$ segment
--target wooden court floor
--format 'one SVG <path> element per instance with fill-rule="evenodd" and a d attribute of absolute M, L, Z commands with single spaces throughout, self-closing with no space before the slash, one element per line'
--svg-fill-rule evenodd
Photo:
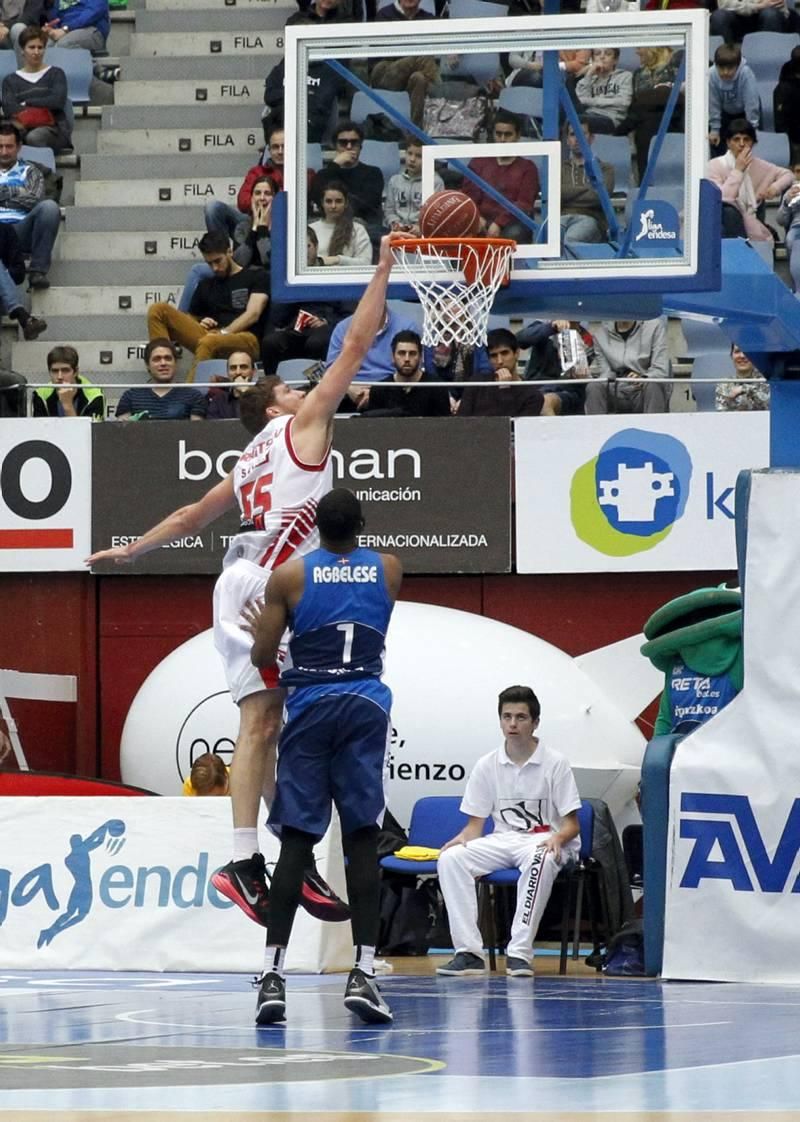
<path fill-rule="evenodd" d="M 217 1122 L 222 1119 L 299 1122 L 578 1122 L 598 1118 L 624 1122 L 800 1120 L 800 987 L 670 983 L 654 980 L 604 978 L 577 962 L 560 978 L 555 957 L 538 959 L 535 979 L 437 977 L 433 971 L 442 958 L 396 959 L 381 984 L 396 1017 L 391 1028 L 363 1025 L 342 1008 L 342 975 L 289 977 L 286 1025 L 257 1029 L 253 1024 L 254 994 L 248 978 L 227 974 L 194 975 L 8 972 L 0 974 L 0 1122 L 98 1122 Z"/>

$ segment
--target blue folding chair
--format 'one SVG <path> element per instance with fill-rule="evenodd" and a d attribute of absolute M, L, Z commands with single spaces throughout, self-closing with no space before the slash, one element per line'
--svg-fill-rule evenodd
<path fill-rule="evenodd" d="M 697 412 L 716 412 L 716 383 L 700 380 L 714 378 L 734 378 L 731 359 L 728 353 L 717 352 L 701 354 L 694 359 L 692 366 L 692 375 L 690 381 L 691 391 L 697 405 Z"/>
<path fill-rule="evenodd" d="M 604 918 L 599 928 L 590 896 L 584 892 L 586 877 L 592 876 L 599 880 L 602 876 L 602 869 L 592 856 L 594 829 L 594 809 L 590 801 L 583 800 L 578 811 L 580 830 L 580 848 L 577 861 L 565 867 L 556 880 L 564 883 L 564 900 L 561 919 L 560 974 L 566 974 L 569 945 L 569 918 L 574 915 L 573 934 L 573 960 L 579 959 L 581 921 L 585 901 L 588 905 L 594 951 L 600 947 L 600 933 L 607 934 L 607 924 Z M 490 970 L 496 970 L 496 953 L 502 953 L 504 947 L 499 947 L 497 932 L 500 926 L 497 921 L 498 901 L 497 888 L 516 888 L 520 871 L 515 868 L 498 869 L 480 879 L 479 889 L 483 894 L 484 938 L 489 952 Z M 601 916 L 603 911 L 601 890 L 599 894 Z M 596 955 L 596 969 L 600 971 L 599 955 Z"/>
<path fill-rule="evenodd" d="M 306 380 L 304 376 L 305 372 L 315 365 L 315 360 L 306 358 L 298 358 L 294 359 L 287 359 L 280 362 L 276 370 L 277 376 L 287 383 L 298 383 L 305 384 Z"/>
<path fill-rule="evenodd" d="M 211 382 L 213 378 L 224 377 L 227 375 L 227 359 L 208 359 L 197 362 L 195 373 L 195 381 L 201 383 Z"/>
<path fill-rule="evenodd" d="M 353 97 L 350 110 L 350 119 L 357 123 L 363 122 L 368 116 L 384 113 L 381 106 L 371 97 L 363 91 L 357 91 Z M 376 87 L 377 94 L 389 104 L 407 120 L 410 120 L 410 98 L 407 91 L 393 91 Z M 405 127 L 394 119 L 384 114 L 393 126 L 401 129 Z"/>
<path fill-rule="evenodd" d="M 37 163 L 51 171 L 55 172 L 56 166 L 55 154 L 52 148 L 29 145 L 22 144 L 20 148 L 20 158 L 29 162 Z"/>
<path fill-rule="evenodd" d="M 56 66 L 63 70 L 66 76 L 68 97 L 75 104 L 88 104 L 90 100 L 90 87 L 93 77 L 93 60 L 90 51 L 82 48 L 66 48 L 55 46 L 49 46 L 46 51 L 44 57 L 46 64 Z"/>
<path fill-rule="evenodd" d="M 789 140 L 787 134 L 772 132 L 761 129 L 758 133 L 758 142 L 753 152 L 760 158 L 784 168 L 788 168 L 790 163 L 790 157 Z"/>
<path fill-rule="evenodd" d="M 398 142 L 389 142 L 366 139 L 363 144 L 361 152 L 362 163 L 379 167 L 386 181 L 400 170 L 400 150 Z"/>
<path fill-rule="evenodd" d="M 460 810 L 461 796 L 429 796 L 418 799 L 413 808 L 408 833 L 408 845 L 438 849 L 462 830 L 469 820 Z M 436 860 L 424 861 L 407 860 L 390 855 L 380 859 L 381 868 L 390 872 L 412 876 L 437 875 L 438 869 Z"/>

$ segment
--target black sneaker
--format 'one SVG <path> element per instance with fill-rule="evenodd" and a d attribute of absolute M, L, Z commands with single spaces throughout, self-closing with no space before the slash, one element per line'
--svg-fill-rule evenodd
<path fill-rule="evenodd" d="M 301 905 L 309 914 L 318 919 L 331 922 L 341 922 L 350 918 L 350 910 L 347 904 L 338 897 L 313 866 L 305 870 L 301 898 Z"/>
<path fill-rule="evenodd" d="M 212 875 L 211 882 L 216 890 L 236 904 L 255 922 L 267 927 L 269 910 L 264 856 L 258 852 L 250 858 L 238 861 L 232 861 Z"/>
<path fill-rule="evenodd" d="M 35 339 L 40 335 L 47 330 L 47 322 L 42 318 L 30 315 L 22 326 L 22 333 L 25 340 L 30 341 Z"/>
<path fill-rule="evenodd" d="M 509 956 L 506 960 L 506 975 L 513 977 L 534 977 L 533 965 L 521 957 Z"/>
<path fill-rule="evenodd" d="M 460 976 L 483 975 L 486 971 L 485 961 L 480 957 L 470 952 L 457 952 L 452 959 L 443 966 L 436 968 L 436 974 L 451 976 Z"/>
<path fill-rule="evenodd" d="M 384 1024 L 392 1024 L 393 1018 L 391 1010 L 381 996 L 375 978 L 367 975 L 357 967 L 350 972 L 345 992 L 344 1004 L 347 1009 L 354 1013 L 367 1023 Z"/>
<path fill-rule="evenodd" d="M 50 282 L 46 274 L 42 271 L 31 271 L 28 275 L 28 285 L 29 289 L 36 290 L 46 289 L 50 287 Z"/>
<path fill-rule="evenodd" d="M 285 1019 L 286 1000 L 285 993 L 285 983 L 282 977 L 275 972 L 268 972 L 260 978 L 254 979 L 253 985 L 259 987 L 256 1008 L 255 1022 L 259 1025 L 271 1024 Z"/>

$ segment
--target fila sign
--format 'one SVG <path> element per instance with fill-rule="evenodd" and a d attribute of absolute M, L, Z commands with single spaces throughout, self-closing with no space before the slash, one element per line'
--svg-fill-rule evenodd
<path fill-rule="evenodd" d="M 0 571 L 54 571 L 79 569 L 90 550 L 91 456 L 91 422 L 87 419 L 76 419 L 68 423 L 56 418 L 43 420 L 11 419 L 0 421 Z"/>

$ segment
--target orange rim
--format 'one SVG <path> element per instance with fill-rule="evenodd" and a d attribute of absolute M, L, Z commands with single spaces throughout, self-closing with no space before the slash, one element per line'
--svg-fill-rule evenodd
<path fill-rule="evenodd" d="M 398 239 L 392 239 L 391 248 L 416 249 L 421 249 L 426 246 L 430 246 L 434 248 L 458 248 L 462 246 L 471 246 L 478 250 L 494 247 L 505 247 L 516 248 L 516 243 L 513 239 L 468 237 L 446 238 L 422 238 L 405 237 Z"/>
<path fill-rule="evenodd" d="M 442 255 L 457 260 L 467 282 L 472 285 L 479 282 L 487 287 L 491 284 L 497 259 L 496 255 L 491 255 L 492 250 L 507 250 L 502 262 L 500 286 L 505 287 L 509 284 L 511 256 L 517 244 L 513 239 L 493 238 L 457 237 L 455 238 L 403 238 L 391 241 L 392 248 L 399 249 L 408 252 L 417 252 L 422 255 L 435 255 L 435 251 L 440 250 Z M 474 250 L 474 254 L 466 253 L 470 249 Z"/>

